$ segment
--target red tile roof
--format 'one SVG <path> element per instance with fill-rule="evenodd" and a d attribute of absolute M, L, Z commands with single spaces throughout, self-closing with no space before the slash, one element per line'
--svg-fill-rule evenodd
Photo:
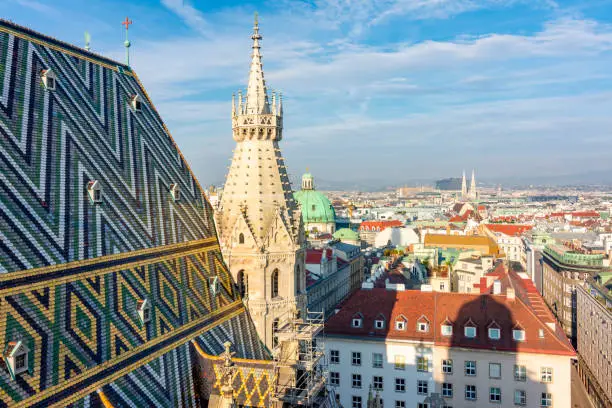
<path fill-rule="evenodd" d="M 485 224 L 486 228 L 493 232 L 498 232 L 510 236 L 520 236 L 525 232 L 530 230 L 534 227 L 530 225 L 510 224 Z"/>
<path fill-rule="evenodd" d="M 437 345 L 477 349 L 493 349 L 501 351 L 510 351 L 574 356 L 575 352 L 567 340 L 562 339 L 536 315 L 532 309 L 519 298 L 509 299 L 504 295 L 484 295 L 417 291 L 411 290 L 397 291 L 376 288 L 368 290 L 363 289 L 355 292 L 344 304 L 338 313 L 330 318 L 326 324 L 325 333 L 331 336 L 335 335 L 422 341 L 432 341 Z M 472 339 L 463 336 L 463 328 L 470 319 L 477 326 L 477 337 Z M 501 329 L 501 340 L 492 340 L 488 338 L 488 328 L 494 321 Z M 512 338 L 512 330 L 517 327 L 525 329 L 526 339 L 522 342 L 515 342 Z M 453 335 L 447 337 L 441 335 L 441 324 L 447 320 L 453 327 Z M 431 324 L 427 333 L 417 331 L 416 321 L 425 319 Z M 396 330 L 395 323 L 399 318 L 407 321 L 406 330 Z M 360 317 L 364 320 L 361 328 L 354 328 L 351 324 L 353 317 Z M 373 321 L 382 318 L 386 321 L 384 329 L 376 329 Z M 540 328 L 545 334 L 543 338 L 538 337 Z"/>
<path fill-rule="evenodd" d="M 392 227 L 400 227 L 404 226 L 403 222 L 396 220 L 382 220 L 378 221 L 364 221 L 360 224 L 359 229 L 361 232 L 362 230 L 369 231 L 382 231 L 387 228 Z"/>
<path fill-rule="evenodd" d="M 305 264 L 320 264 L 324 251 L 326 254 L 327 260 L 331 260 L 333 255 L 332 249 L 307 249 L 306 252 Z"/>

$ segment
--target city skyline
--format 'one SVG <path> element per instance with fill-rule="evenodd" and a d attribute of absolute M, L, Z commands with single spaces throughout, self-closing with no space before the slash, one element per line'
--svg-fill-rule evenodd
<path fill-rule="evenodd" d="M 350 4 L 330 1 L 265 3 L 261 1 L 244 3 L 165 0 L 160 3 L 91 2 L 76 9 L 64 0 L 50 5 L 30 0 L 4 0 L 5 11 L 16 23 L 47 32 L 61 40 L 82 45 L 84 31 L 91 32 L 93 51 L 124 61 L 122 21 L 126 14 L 135 22 L 130 31 L 132 64 L 203 185 L 223 182 L 233 144 L 231 136 L 231 93 L 245 86 L 253 11 L 259 11 L 263 37 L 263 60 L 267 80 L 283 92 L 286 112 L 284 150 L 289 170 L 294 180 L 308 167 L 321 179 L 363 181 L 374 177 L 395 185 L 411 179 L 454 177 L 464 168 L 475 168 L 480 179 L 529 179 L 534 173 L 539 176 L 604 174 L 611 169 L 605 157 L 612 147 L 604 129 L 611 125 L 608 115 L 612 82 L 606 68 L 611 60 L 612 30 L 609 2 L 495 1 L 385 2 L 367 1 Z M 74 22 L 70 25 L 56 24 L 67 17 Z"/>

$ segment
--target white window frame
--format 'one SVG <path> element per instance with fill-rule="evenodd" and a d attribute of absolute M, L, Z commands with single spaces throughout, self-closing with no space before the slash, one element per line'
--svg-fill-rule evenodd
<path fill-rule="evenodd" d="M 384 320 L 377 319 L 374 323 L 375 329 L 384 329 L 385 325 L 385 324 Z"/>
<path fill-rule="evenodd" d="M 353 395 L 352 398 L 352 408 L 362 408 L 362 397 L 360 396 Z"/>
<path fill-rule="evenodd" d="M 543 383 L 552 383 L 553 381 L 553 368 L 551 367 L 541 367 L 540 372 L 540 382 Z"/>
<path fill-rule="evenodd" d="M 340 373 L 338 372 L 330 372 L 330 384 L 333 386 L 340 386 Z"/>
<path fill-rule="evenodd" d="M 406 361 L 405 356 L 401 355 L 395 355 L 394 358 L 394 366 L 395 370 L 405 370 L 406 366 Z"/>
<path fill-rule="evenodd" d="M 514 393 L 514 405 L 519 406 L 527 406 L 526 402 L 527 400 L 526 395 L 526 391 L 524 390 L 515 390 Z"/>
<path fill-rule="evenodd" d="M 489 363 L 489 378 L 492 379 L 501 379 L 502 375 L 502 367 L 501 363 Z M 493 370 L 498 370 L 498 374 L 497 377 L 493 371 Z"/>
<path fill-rule="evenodd" d="M 45 69 L 41 76 L 41 78 L 44 86 L 46 90 L 53 91 L 55 91 L 57 87 L 57 77 L 54 72 L 50 69 Z"/>
<path fill-rule="evenodd" d="M 360 318 L 353 318 L 352 321 L 352 327 L 355 328 L 361 328 L 362 326 L 362 319 Z"/>
<path fill-rule="evenodd" d="M 398 330 L 402 331 L 406 330 L 406 321 L 402 319 L 398 319 L 400 320 L 396 320 L 395 325 L 396 330 Z"/>
<path fill-rule="evenodd" d="M 519 342 L 525 341 L 526 338 L 525 331 L 521 329 L 514 329 L 513 332 L 513 340 Z"/>
<path fill-rule="evenodd" d="M 137 310 L 140 320 L 142 324 L 146 324 L 150 322 L 151 318 L 151 307 L 149 302 L 148 299 L 142 299 L 137 308 Z"/>
<path fill-rule="evenodd" d="M 502 400 L 501 389 L 501 387 L 490 387 L 489 394 L 489 402 L 498 404 L 497 403 L 501 404 Z M 498 397 L 498 399 L 494 398 Z"/>
<path fill-rule="evenodd" d="M 441 332 L 443 336 L 451 336 L 453 333 L 453 329 L 452 325 L 447 325 L 443 324 L 442 326 L 441 324 Z"/>
<path fill-rule="evenodd" d="M 383 391 L 384 387 L 384 380 L 383 376 L 373 376 L 372 381 L 372 389 L 376 391 Z"/>
<path fill-rule="evenodd" d="M 417 356 L 416 360 L 417 372 L 429 372 L 430 364 L 430 360 L 428 356 Z"/>
<path fill-rule="evenodd" d="M 514 380 L 516 381 L 525 382 L 527 379 L 527 369 L 525 365 L 514 364 Z"/>
<path fill-rule="evenodd" d="M 384 357 L 382 353 L 372 353 L 372 367 L 375 368 L 383 368 L 384 362 Z"/>
<path fill-rule="evenodd" d="M 492 327 L 488 329 L 488 335 L 489 339 L 494 340 L 499 340 L 501 337 L 501 329 Z"/>
<path fill-rule="evenodd" d="M 442 383 L 442 387 L 441 388 L 442 392 L 442 396 L 446 398 L 452 398 L 453 396 L 453 384 L 451 383 Z"/>
<path fill-rule="evenodd" d="M 552 393 L 541 392 L 540 403 L 540 407 L 552 407 Z"/>
<path fill-rule="evenodd" d="M 465 326 L 464 329 L 464 333 L 465 337 L 470 338 L 475 338 L 477 335 L 477 331 L 476 327 L 472 326 Z M 473 330 L 473 335 L 472 333 Z"/>
<path fill-rule="evenodd" d="M 466 400 L 471 401 L 473 401 L 477 400 L 477 389 L 476 385 L 468 384 L 466 385 L 465 386 L 465 390 L 464 395 Z M 473 392 L 473 397 L 468 398 L 468 392 L 469 392 L 471 396 Z M 470 388 L 468 391 L 468 387 L 474 387 L 472 388 L 474 389 Z"/>
<path fill-rule="evenodd" d="M 351 376 L 351 384 L 352 388 L 357 389 L 363 388 L 362 387 L 362 378 L 361 374 L 353 373 Z"/>
<path fill-rule="evenodd" d="M 397 377 L 395 379 L 395 392 L 404 393 L 406 392 L 406 382 L 405 378 Z"/>
<path fill-rule="evenodd" d="M 417 380 L 417 395 L 428 395 L 429 391 L 429 385 L 427 380 Z"/>
<path fill-rule="evenodd" d="M 338 350 L 332 350 L 334 349 L 330 350 L 330 364 L 340 364 L 340 351 Z"/>
<path fill-rule="evenodd" d="M 477 362 L 473 360 L 469 360 L 464 362 L 464 372 L 465 376 L 477 376 Z M 473 374 L 468 373 L 468 368 L 471 373 L 473 370 Z"/>
<path fill-rule="evenodd" d="M 181 199 L 181 193 L 180 186 L 177 184 L 179 183 L 174 183 L 170 184 L 170 192 L 174 202 L 179 202 Z"/>
<path fill-rule="evenodd" d="M 443 359 L 442 362 L 442 373 L 445 374 L 449 375 L 453 374 L 453 360 L 451 359 Z"/>
<path fill-rule="evenodd" d="M 361 366 L 362 358 L 361 352 L 353 352 L 355 351 L 351 352 L 351 365 L 354 366 Z"/>
<path fill-rule="evenodd" d="M 428 332 L 429 330 L 429 324 L 426 322 L 418 322 L 417 325 L 417 331 L 422 332 Z"/>

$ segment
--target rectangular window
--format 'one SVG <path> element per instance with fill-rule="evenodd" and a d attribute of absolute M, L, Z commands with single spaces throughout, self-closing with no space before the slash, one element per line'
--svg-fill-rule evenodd
<path fill-rule="evenodd" d="M 405 392 L 406 390 L 405 378 L 395 378 L 395 391 L 398 392 Z"/>
<path fill-rule="evenodd" d="M 451 325 L 442 325 L 441 327 L 442 331 L 442 335 L 445 336 L 451 336 L 453 330 Z"/>
<path fill-rule="evenodd" d="M 515 390 L 514 397 L 514 405 L 521 406 L 526 406 L 526 391 L 522 390 Z"/>
<path fill-rule="evenodd" d="M 428 393 L 428 382 L 425 380 L 418 380 L 417 383 L 417 394 L 422 395 L 427 395 Z"/>
<path fill-rule="evenodd" d="M 523 330 L 515 330 L 517 329 L 513 330 L 513 339 L 518 342 L 526 340 L 525 339 L 525 331 Z"/>
<path fill-rule="evenodd" d="M 498 387 L 490 387 L 490 393 L 489 398 L 490 402 L 499 403 L 501 403 L 501 389 Z"/>
<path fill-rule="evenodd" d="M 373 376 L 373 389 L 377 391 L 382 391 L 383 389 L 383 377 L 381 376 Z"/>
<path fill-rule="evenodd" d="M 420 356 L 422 357 L 417 357 L 417 371 L 421 372 L 425 372 L 429 371 L 429 359 L 426 357 L 424 357 Z"/>
<path fill-rule="evenodd" d="M 429 408 L 429 404 L 427 403 L 417 403 L 417 408 Z"/>
<path fill-rule="evenodd" d="M 501 364 L 499 363 L 489 363 L 489 377 L 492 379 L 501 379 Z"/>
<path fill-rule="evenodd" d="M 465 388 L 465 399 L 468 400 L 476 400 L 477 398 L 476 386 L 474 385 L 466 385 Z"/>
<path fill-rule="evenodd" d="M 359 374 L 352 374 L 352 387 L 355 388 L 361 388 L 362 386 L 361 375 Z"/>
<path fill-rule="evenodd" d="M 405 401 L 401 400 L 396 400 L 395 403 L 395 408 L 406 408 L 406 404 Z"/>
<path fill-rule="evenodd" d="M 541 393 L 541 399 L 540 406 L 543 407 L 551 407 L 552 405 L 552 394 L 550 393 Z"/>
<path fill-rule="evenodd" d="M 527 373 L 526 366 L 524 365 L 514 365 L 514 377 L 515 381 L 520 381 L 522 382 L 526 381 L 527 377 Z"/>
<path fill-rule="evenodd" d="M 476 368 L 476 361 L 465 361 L 465 375 L 468 376 L 475 376 L 477 375 Z"/>
<path fill-rule="evenodd" d="M 499 340 L 500 338 L 500 329 L 496 328 L 489 328 L 488 331 L 489 338 L 493 340 Z"/>
<path fill-rule="evenodd" d="M 472 338 L 476 337 L 476 328 L 474 327 L 465 327 L 464 329 L 464 333 L 465 337 Z"/>
<path fill-rule="evenodd" d="M 361 353 L 359 352 L 352 352 L 352 365 L 355 366 L 360 366 L 361 364 Z"/>
<path fill-rule="evenodd" d="M 394 365 L 396 370 L 405 370 L 405 356 L 401 355 L 396 355 L 394 358 Z"/>
<path fill-rule="evenodd" d="M 399 320 L 395 322 L 395 326 L 396 330 L 400 330 L 401 331 L 405 330 L 406 322 L 402 320 Z"/>
<path fill-rule="evenodd" d="M 372 356 L 372 364 L 373 368 L 382 368 L 383 366 L 383 354 L 379 353 L 373 353 Z"/>
<path fill-rule="evenodd" d="M 542 367 L 541 370 L 541 382 L 546 383 L 552 383 L 553 381 L 553 369 L 549 367 Z"/>
<path fill-rule="evenodd" d="M 352 327 L 356 328 L 360 328 L 362 324 L 362 319 L 358 318 L 354 318 L 353 320 L 352 318 Z"/>
<path fill-rule="evenodd" d="M 352 408 L 362 408 L 362 397 L 360 396 L 352 396 Z"/>
<path fill-rule="evenodd" d="M 331 385 L 335 386 L 339 386 L 340 384 L 340 373 L 338 372 L 330 372 L 330 381 Z"/>
<path fill-rule="evenodd" d="M 339 364 L 340 362 L 340 355 L 339 350 L 330 350 L 330 363 L 333 364 Z"/>
<path fill-rule="evenodd" d="M 442 360 L 442 372 L 445 374 L 452 374 L 453 372 L 453 360 L 451 359 L 444 359 L 446 360 Z"/>
<path fill-rule="evenodd" d="M 442 386 L 442 396 L 448 398 L 452 398 L 453 396 L 453 387 L 452 383 L 443 383 Z"/>

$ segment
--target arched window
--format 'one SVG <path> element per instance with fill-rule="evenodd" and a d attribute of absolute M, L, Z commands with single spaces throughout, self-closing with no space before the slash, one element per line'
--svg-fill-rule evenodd
<path fill-rule="evenodd" d="M 279 273 L 278 269 L 274 269 L 274 270 L 271 277 L 271 297 L 273 298 L 278 297 L 279 293 Z"/>
<path fill-rule="evenodd" d="M 296 272 L 295 276 L 296 282 L 296 292 L 301 294 L 302 288 L 301 282 L 302 283 L 301 269 L 299 265 L 300 264 L 296 265 Z"/>
<path fill-rule="evenodd" d="M 237 275 L 236 283 L 238 292 L 242 298 L 243 297 L 244 297 L 246 293 L 247 288 L 245 282 L 245 274 L 244 270 L 240 270 Z"/>
<path fill-rule="evenodd" d="M 239 236 L 239 244 L 244 244 L 245 240 L 244 238 L 244 234 L 242 233 L 240 233 Z"/>

